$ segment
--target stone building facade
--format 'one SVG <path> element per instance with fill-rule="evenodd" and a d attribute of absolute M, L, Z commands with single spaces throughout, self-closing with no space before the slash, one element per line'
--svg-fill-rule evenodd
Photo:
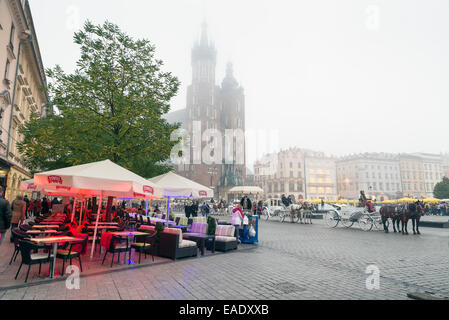
<path fill-rule="evenodd" d="M 305 154 L 305 172 L 306 198 L 313 199 L 336 200 L 338 196 L 337 187 L 337 179 L 335 158 L 322 152 L 306 151 Z"/>
<path fill-rule="evenodd" d="M 384 153 L 365 153 L 346 156 L 338 159 L 336 163 L 339 198 L 354 200 L 359 199 L 360 193 L 363 190 L 367 196 L 374 200 L 380 201 L 385 200 L 396 199 L 402 196 L 402 192 L 401 175 L 399 158 L 397 155 Z"/>
<path fill-rule="evenodd" d="M 28 0 L 0 0 L 0 74 L 1 78 L 0 87 L 0 183 L 6 190 L 5 197 L 10 200 L 18 194 L 25 193 L 19 190 L 21 180 L 31 179 L 31 174 L 24 164 L 16 144 L 24 139 L 18 131 L 30 118 L 31 114 L 45 115 L 46 105 L 48 101 L 46 94 L 42 89 L 46 87 L 46 78 L 32 16 Z"/>
<path fill-rule="evenodd" d="M 420 156 L 411 154 L 400 154 L 400 163 L 401 177 L 403 189 L 404 196 L 407 197 L 422 198 L 426 197 L 426 193 L 424 169 L 424 164 L 423 160 Z"/>

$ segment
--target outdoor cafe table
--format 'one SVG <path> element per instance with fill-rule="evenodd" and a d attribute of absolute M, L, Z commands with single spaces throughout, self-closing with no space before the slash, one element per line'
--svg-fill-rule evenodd
<path fill-rule="evenodd" d="M 58 232 L 57 230 L 28 230 L 26 233 L 32 236 L 37 236 L 41 235 L 54 234 Z"/>
<path fill-rule="evenodd" d="M 58 227 L 57 225 L 34 225 L 33 224 L 32 229 L 54 229 Z"/>
<path fill-rule="evenodd" d="M 201 255 L 204 256 L 205 252 L 205 242 L 211 240 L 212 242 L 212 253 L 215 253 L 215 236 L 211 236 L 207 235 L 192 233 L 185 233 L 184 235 L 183 233 L 183 238 L 187 240 L 191 240 L 197 242 L 197 245 L 201 252 Z"/>
<path fill-rule="evenodd" d="M 58 243 L 63 242 L 63 243 L 67 243 L 82 242 L 83 240 L 79 238 L 70 237 L 66 236 L 59 236 L 61 237 L 55 236 L 57 237 L 39 238 L 30 239 L 30 241 L 37 243 L 52 244 L 53 246 L 53 265 L 50 274 L 50 278 L 54 279 L 54 273 L 56 262 L 57 251 L 58 247 Z"/>
<path fill-rule="evenodd" d="M 154 223 L 158 222 L 165 223 L 163 224 L 167 223 L 167 221 L 162 219 L 154 218 L 150 218 L 151 223 L 155 222 Z M 172 221 L 168 221 L 168 224 L 171 225 L 176 225 L 176 222 Z"/>
<path fill-rule="evenodd" d="M 143 236 L 150 235 L 149 233 L 132 231 L 125 231 L 123 232 L 112 232 L 111 234 L 116 237 L 120 237 L 123 238 L 123 237 L 127 238 L 139 236 Z M 131 255 L 131 247 L 129 247 L 129 251 L 127 251 L 128 258 L 126 259 L 128 262 L 128 264 L 134 263 L 130 261 Z"/>
<path fill-rule="evenodd" d="M 116 230 L 120 228 L 118 226 L 104 225 L 98 225 L 98 229 L 105 229 Z M 95 226 L 88 226 L 89 231 L 90 230 L 94 230 L 95 228 Z"/>

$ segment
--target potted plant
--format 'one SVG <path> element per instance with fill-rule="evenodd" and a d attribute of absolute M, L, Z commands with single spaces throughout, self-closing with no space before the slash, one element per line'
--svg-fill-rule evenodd
<path fill-rule="evenodd" d="M 154 238 L 155 252 L 157 252 L 157 255 L 159 255 L 159 251 L 160 235 L 164 230 L 165 228 L 164 224 L 160 222 L 157 222 L 155 227 L 155 231 L 156 233 Z"/>
<path fill-rule="evenodd" d="M 208 235 L 211 236 L 215 235 L 216 229 L 216 222 L 215 218 L 211 217 L 208 217 L 208 222 L 207 220 L 208 226 Z"/>

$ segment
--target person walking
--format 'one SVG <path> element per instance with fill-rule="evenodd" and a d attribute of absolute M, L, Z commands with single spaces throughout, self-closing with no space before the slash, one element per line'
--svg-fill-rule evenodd
<path fill-rule="evenodd" d="M 23 196 L 19 195 L 17 195 L 15 200 L 12 202 L 11 206 L 12 212 L 11 225 L 11 229 L 17 228 L 26 218 L 26 203 L 23 199 Z M 14 243 L 14 238 L 12 232 L 10 241 Z"/>
<path fill-rule="evenodd" d="M 187 202 L 184 207 L 185 212 L 185 216 L 189 219 L 191 216 L 191 206 L 190 202 Z"/>
<path fill-rule="evenodd" d="M 28 219 L 28 212 L 29 208 L 28 210 L 30 204 L 30 200 L 28 199 L 27 195 L 25 195 L 23 200 L 25 201 L 26 205 L 26 216 Z"/>
<path fill-rule="evenodd" d="M 210 213 L 210 207 L 207 202 L 204 202 L 201 208 L 202 216 L 205 217 L 209 217 Z"/>
<path fill-rule="evenodd" d="M 42 201 L 42 215 L 44 215 L 48 213 L 49 213 L 50 208 L 50 204 L 46 197 L 44 197 Z"/>
<path fill-rule="evenodd" d="M 30 200 L 30 201 L 28 209 L 28 217 L 34 217 L 34 210 L 35 200 Z"/>
<path fill-rule="evenodd" d="M 240 205 L 243 212 L 250 211 L 252 210 L 252 203 L 250 199 L 245 195 L 241 200 Z"/>
<path fill-rule="evenodd" d="M 192 206 L 191 213 L 192 211 L 192 217 L 198 217 L 198 212 L 199 208 L 198 201 L 194 201 L 194 202 Z"/>
<path fill-rule="evenodd" d="M 56 205 L 60 204 L 58 198 L 55 197 L 51 202 L 51 207 L 52 209 L 54 205 Z"/>
<path fill-rule="evenodd" d="M 11 209 L 8 201 L 4 199 L 3 194 L 3 187 L 0 186 L 0 246 L 3 241 L 5 237 L 7 231 L 10 227 L 11 223 Z"/>
<path fill-rule="evenodd" d="M 34 209 L 35 211 L 35 217 L 37 217 L 41 215 L 42 207 L 42 202 L 40 198 L 37 198 L 35 201 Z"/>
<path fill-rule="evenodd" d="M 240 237 L 240 229 L 244 218 L 243 211 L 241 205 L 240 205 L 233 209 L 232 214 L 232 225 L 235 227 L 237 239 L 240 245 L 241 242 Z"/>

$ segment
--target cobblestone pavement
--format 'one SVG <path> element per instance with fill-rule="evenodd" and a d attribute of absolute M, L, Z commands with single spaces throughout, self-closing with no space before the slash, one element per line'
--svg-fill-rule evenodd
<path fill-rule="evenodd" d="M 274 300 L 283 299 L 392 299 L 407 299 L 407 292 L 431 291 L 449 295 L 449 254 L 448 231 L 423 228 L 421 236 L 392 234 L 377 231 L 365 232 L 357 228 L 349 229 L 342 228 L 330 229 L 321 221 L 308 225 L 260 221 L 260 245 L 242 245 L 238 251 L 153 265 L 146 267 L 80 278 L 80 290 L 67 290 L 64 281 L 5 291 L 0 291 L 0 299 L 145 299 L 220 300 L 235 299 L 239 300 L 260 299 Z M 376 265 L 380 271 L 380 290 L 368 290 L 365 283 L 368 276 L 365 272 L 367 265 Z"/>

